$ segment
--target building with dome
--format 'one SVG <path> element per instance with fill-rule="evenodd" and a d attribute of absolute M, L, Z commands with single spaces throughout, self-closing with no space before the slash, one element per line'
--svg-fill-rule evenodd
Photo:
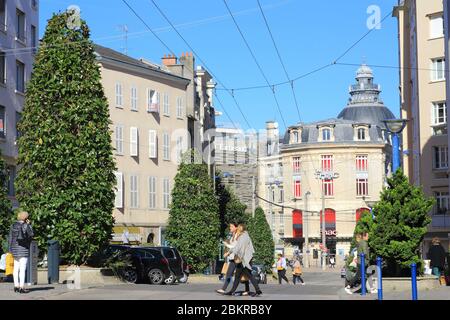
<path fill-rule="evenodd" d="M 362 212 L 369 211 L 374 202 L 379 200 L 379 194 L 391 169 L 391 150 L 390 139 L 382 120 L 395 118 L 391 111 L 384 105 L 380 97 L 381 87 L 373 82 L 374 78 L 372 70 L 363 64 L 357 71 L 355 84 L 350 86 L 350 97 L 348 103 L 336 118 L 320 120 L 310 123 L 300 123 L 290 126 L 280 141 L 279 154 L 260 159 L 261 166 L 268 164 L 282 168 L 282 177 L 277 184 L 270 183 L 270 178 L 258 188 L 259 195 L 272 200 L 280 188 L 284 191 L 282 204 L 273 201 L 265 204 L 265 210 L 268 214 L 268 220 L 274 232 L 277 248 L 290 257 L 297 249 L 307 256 L 306 264 L 320 266 L 321 247 L 321 227 L 322 189 L 324 194 L 326 245 L 329 255 L 335 255 L 338 264 L 343 264 L 345 256 L 349 251 L 355 225 Z M 318 179 L 317 172 L 325 173 L 325 180 Z M 260 172 L 272 172 L 264 167 Z M 260 177 L 261 182 L 265 181 L 264 177 Z M 307 248 L 306 237 L 309 243 Z"/>

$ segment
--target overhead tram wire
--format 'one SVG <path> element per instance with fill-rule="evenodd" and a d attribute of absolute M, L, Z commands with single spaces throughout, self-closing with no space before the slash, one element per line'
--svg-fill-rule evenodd
<path fill-rule="evenodd" d="M 282 120 L 285 127 L 286 128 L 288 127 L 287 126 L 277 98 L 276 95 L 275 90 L 275 86 L 271 85 L 261 66 L 255 56 L 241 29 L 240 28 L 233 14 L 226 1 L 227 0 L 223 0 L 224 3 L 235 25 L 252 57 L 262 75 L 266 82 L 268 87 L 271 89 L 274 99 Z"/>
<path fill-rule="evenodd" d="M 247 118 L 244 114 L 241 108 L 234 95 L 233 90 L 228 89 L 223 83 L 212 71 L 201 57 L 193 48 L 181 34 L 175 26 L 162 10 L 160 8 L 157 3 L 153 0 L 149 0 L 153 3 L 154 6 L 168 23 L 169 23 L 172 28 L 189 48 L 195 55 L 204 66 L 218 83 L 228 92 L 234 101 L 246 123 L 249 129 L 253 128 L 252 127 L 249 122 Z"/>
<path fill-rule="evenodd" d="M 134 9 L 126 0 L 122 0 L 122 1 L 133 13 L 148 29 L 174 57 L 176 54 L 170 48 L 154 31 L 145 21 Z M 248 122 L 248 121 L 237 103 L 237 101 L 235 101 L 236 104 L 241 112 L 241 114 L 249 127 L 250 129 L 251 127 Z M 191 49 L 191 50 L 199 59 L 205 66 L 208 69 L 206 65 L 203 60 L 199 57 L 198 56 L 192 48 L 188 45 Z M 209 69 L 209 71 L 218 82 L 221 83 L 217 77 L 213 75 L 213 74 Z M 224 111 L 227 115 L 229 118 L 229 116 L 224 107 L 223 106 Z M 173 24 L 171 24 L 172 28 L 174 28 Z M 194 69 L 190 71 L 194 72 Z M 233 99 L 235 99 L 234 96 Z"/>
<path fill-rule="evenodd" d="M 270 36 L 275 49 L 281 65 L 283 69 L 287 79 L 290 83 L 291 85 L 291 89 L 293 96 L 298 115 L 300 123 L 302 120 L 300 113 L 298 102 L 295 92 L 294 87 L 294 83 L 290 78 L 285 65 L 282 58 L 279 50 L 274 38 L 262 7 L 259 0 L 257 0 L 258 5 L 263 18 L 267 29 Z"/>

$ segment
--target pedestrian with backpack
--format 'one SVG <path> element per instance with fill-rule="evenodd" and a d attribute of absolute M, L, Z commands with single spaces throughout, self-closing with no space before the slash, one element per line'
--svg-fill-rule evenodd
<path fill-rule="evenodd" d="M 298 281 L 300 281 L 302 285 L 305 285 L 305 283 L 301 276 L 302 276 L 302 269 L 301 264 L 299 259 L 296 259 L 293 266 L 293 281 L 294 285 L 297 284 Z"/>
<path fill-rule="evenodd" d="M 278 253 L 278 260 L 276 264 L 277 268 L 278 278 L 280 286 L 282 284 L 282 280 L 284 280 L 288 283 L 290 282 L 286 276 L 286 272 L 287 264 L 286 258 L 280 253 L 279 255 Z"/>
<path fill-rule="evenodd" d="M 30 224 L 29 215 L 26 211 L 20 211 L 18 214 L 18 220 L 11 225 L 8 241 L 9 247 L 9 252 L 13 255 L 14 261 L 13 277 L 14 281 L 14 292 L 24 293 L 28 293 L 28 289 L 25 289 L 25 277 L 31 243 L 34 233 Z"/>

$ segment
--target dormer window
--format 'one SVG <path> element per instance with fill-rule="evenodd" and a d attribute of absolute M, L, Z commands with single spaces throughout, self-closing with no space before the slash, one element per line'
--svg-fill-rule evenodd
<path fill-rule="evenodd" d="M 331 129 L 330 129 L 327 128 L 322 130 L 322 141 L 330 141 L 331 139 Z"/>
<path fill-rule="evenodd" d="M 369 131 L 369 126 L 363 125 L 356 125 L 358 126 L 354 126 L 355 133 L 354 134 L 354 140 L 359 141 L 368 141 L 370 140 Z"/>
<path fill-rule="evenodd" d="M 293 144 L 297 143 L 301 143 L 301 129 L 297 128 L 296 128 L 290 130 L 290 143 Z"/>
<path fill-rule="evenodd" d="M 319 129 L 319 134 L 318 141 L 321 142 L 330 142 L 334 141 L 334 135 L 333 128 L 330 126 L 325 126 L 323 127 L 318 127 Z"/>

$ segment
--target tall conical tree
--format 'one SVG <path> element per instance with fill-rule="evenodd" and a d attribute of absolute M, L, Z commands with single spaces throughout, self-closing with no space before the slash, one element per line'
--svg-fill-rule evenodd
<path fill-rule="evenodd" d="M 431 220 L 429 213 L 434 203 L 434 199 L 425 197 L 421 187 L 411 185 L 400 169 L 395 172 L 393 176 L 387 180 L 388 187 L 383 190 L 381 194 L 381 199 L 376 205 L 374 209 L 375 218 L 369 234 L 369 245 L 371 249 L 378 256 L 382 257 L 387 266 L 386 274 L 393 275 L 410 275 L 410 264 L 414 262 L 418 265 L 419 271 L 422 266 L 422 261 L 420 257 L 420 245 L 427 231 L 427 227 Z"/>
<path fill-rule="evenodd" d="M 275 244 L 273 238 L 270 226 L 267 221 L 265 214 L 262 207 L 256 208 L 254 217 L 250 218 L 248 227 L 248 231 L 252 241 L 255 251 L 254 257 L 253 257 L 255 264 L 262 264 L 268 268 L 272 266 L 274 259 Z"/>
<path fill-rule="evenodd" d="M 1 150 L 0 152 L 0 241 L 5 241 L 8 235 L 10 226 L 14 219 L 14 216 L 12 210 L 12 204 L 8 197 L 7 183 L 9 182 L 5 164 L 5 162 L 2 157 Z"/>
<path fill-rule="evenodd" d="M 48 239 L 55 239 L 60 242 L 62 257 L 67 263 L 80 265 L 102 245 L 110 239 L 114 221 L 112 216 L 115 194 L 115 165 L 112 152 L 110 125 L 108 105 L 101 82 L 101 76 L 89 30 L 85 21 L 81 21 L 79 27 L 73 26 L 73 12 L 64 12 L 53 16 L 49 21 L 35 61 L 34 71 L 26 91 L 26 100 L 19 128 L 22 134 L 19 140 L 19 163 L 22 167 L 17 176 L 17 195 L 22 207 L 30 213 L 40 249 L 45 251 Z"/>
<path fill-rule="evenodd" d="M 167 239 L 171 245 L 176 247 L 195 271 L 200 272 L 204 270 L 218 256 L 219 250 L 219 246 L 220 224 L 218 202 L 214 192 L 211 178 L 209 177 L 206 164 L 200 163 L 181 163 L 175 178 L 175 183 L 172 193 L 172 201 L 169 216 L 168 225 L 166 231 Z"/>

